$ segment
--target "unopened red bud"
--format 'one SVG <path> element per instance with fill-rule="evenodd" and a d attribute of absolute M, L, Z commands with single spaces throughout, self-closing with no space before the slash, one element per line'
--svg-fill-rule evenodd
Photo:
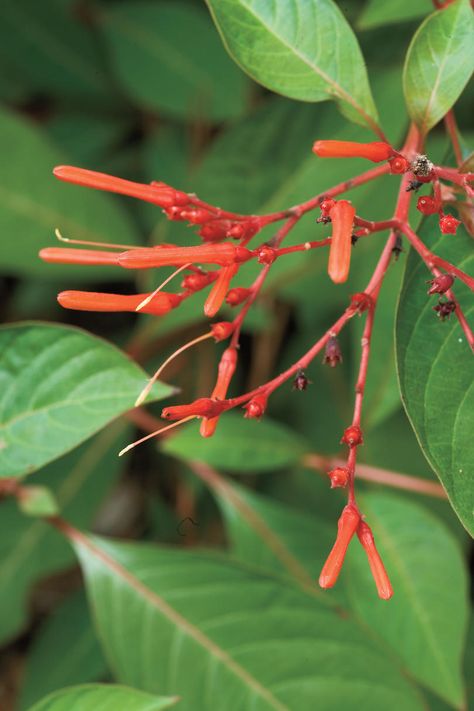
<path fill-rule="evenodd" d="M 257 258 L 259 263 L 268 265 L 272 264 L 275 260 L 277 256 L 277 251 L 268 245 L 262 245 L 258 250 L 257 254 Z"/>
<path fill-rule="evenodd" d="M 335 158 L 343 158 L 356 157 L 365 158 L 374 162 L 380 162 L 388 159 L 395 153 L 389 144 L 382 142 L 360 143 L 356 142 L 333 140 L 319 140 L 314 143 L 313 148 L 313 152 L 320 157 Z"/>
<path fill-rule="evenodd" d="M 205 209 L 199 208 L 189 209 L 182 210 L 181 215 L 181 219 L 187 221 L 192 224 L 203 224 L 207 223 L 215 218 L 215 215 L 209 211 Z"/>
<path fill-rule="evenodd" d="M 354 447 L 363 444 L 363 437 L 362 432 L 360 427 L 356 425 L 352 425 L 345 429 L 341 442 L 346 444 L 350 447 Z"/>
<path fill-rule="evenodd" d="M 337 467 L 328 472 L 331 483 L 331 488 L 345 487 L 349 480 L 349 469 L 346 467 Z"/>
<path fill-rule="evenodd" d="M 224 411 L 225 406 L 222 402 L 208 398 L 200 398 L 189 404 L 167 407 L 162 410 L 161 417 L 170 420 L 179 420 L 187 416 L 206 417 L 211 418 L 219 415 Z"/>
<path fill-rule="evenodd" d="M 244 302 L 248 298 L 251 293 L 251 289 L 238 287 L 232 289 L 228 292 L 225 300 L 227 304 L 234 307 Z"/>
<path fill-rule="evenodd" d="M 437 313 L 438 317 L 443 321 L 449 319 L 450 315 L 456 310 L 456 306 L 455 302 L 450 300 L 441 301 L 433 308 Z"/>
<path fill-rule="evenodd" d="M 228 338 L 231 336 L 235 328 L 234 323 L 232 322 L 223 321 L 211 325 L 212 334 L 217 343 Z"/>
<path fill-rule="evenodd" d="M 333 208 L 336 203 L 337 202 L 333 199 L 330 198 L 323 200 L 320 205 L 321 212 L 324 218 L 329 216 L 329 211 Z"/>
<path fill-rule="evenodd" d="M 216 279 L 219 272 L 218 270 L 214 270 L 216 271 L 189 274 L 184 277 L 181 283 L 182 288 L 186 289 L 188 291 L 195 292 L 200 290 L 204 288 L 210 284 Z"/>
<path fill-rule="evenodd" d="M 186 219 L 183 215 L 183 208 L 174 205 L 163 210 L 163 211 L 167 218 L 171 221 L 182 221 Z"/>
<path fill-rule="evenodd" d="M 226 238 L 228 230 L 229 230 L 232 224 L 230 220 L 213 220 L 202 226 L 198 233 L 205 242 L 210 241 L 218 241 Z"/>
<path fill-rule="evenodd" d="M 182 207 L 188 205 L 190 199 L 188 194 L 178 190 L 174 189 L 174 205 Z M 161 181 L 153 181 L 149 184 L 154 187 L 166 188 L 170 189 L 172 187 Z"/>
<path fill-rule="evenodd" d="M 297 373 L 295 378 L 293 382 L 293 389 L 300 391 L 305 391 L 310 383 L 309 379 L 308 379 L 303 370 L 299 369 Z"/>
<path fill-rule="evenodd" d="M 49 263 L 90 265 L 119 265 L 119 254 L 116 252 L 111 252 L 94 250 L 51 247 L 40 250 L 39 257 Z"/>
<path fill-rule="evenodd" d="M 328 274 L 334 283 L 344 283 L 347 279 L 349 274 L 351 255 L 353 223 L 355 215 L 355 209 L 349 201 L 345 200 L 340 200 L 332 207 L 329 214 L 332 224 L 332 233 L 328 264 Z"/>
<path fill-rule="evenodd" d="M 266 395 L 261 394 L 253 397 L 244 407 L 246 411 L 244 418 L 259 419 L 264 415 L 267 405 L 267 399 L 268 399 Z"/>
<path fill-rule="evenodd" d="M 360 521 L 360 515 L 355 506 L 349 504 L 344 508 L 338 523 L 338 531 L 336 541 L 324 565 L 319 578 L 319 584 L 324 589 L 333 587 L 336 583 L 342 567 L 349 544 L 357 528 Z"/>
<path fill-rule="evenodd" d="M 351 308 L 355 309 L 357 312 L 362 313 L 367 310 L 372 306 L 373 302 L 372 298 L 369 294 L 362 292 L 352 294 L 351 299 Z"/>
<path fill-rule="evenodd" d="M 324 358 L 323 363 L 328 365 L 333 368 L 343 361 L 339 343 L 335 336 L 330 337 L 326 344 Z"/>
<path fill-rule="evenodd" d="M 235 371 L 237 363 L 237 349 L 231 346 L 224 351 L 221 357 L 218 368 L 218 375 L 215 387 L 211 395 L 212 399 L 222 400 L 226 397 L 228 389 Z M 213 435 L 216 429 L 219 417 L 209 418 L 205 417 L 202 421 L 200 429 L 201 436 L 205 437 L 209 437 Z"/>
<path fill-rule="evenodd" d="M 396 155 L 388 161 L 390 168 L 390 172 L 393 174 L 401 174 L 405 173 L 410 169 L 410 165 L 407 159 L 400 155 Z"/>
<path fill-rule="evenodd" d="M 429 182 L 432 178 L 434 165 L 433 164 L 426 155 L 418 155 L 412 162 L 410 167 L 413 173 L 420 181 L 425 182 Z"/>
<path fill-rule="evenodd" d="M 458 226 L 462 223 L 451 214 L 441 215 L 439 222 L 440 229 L 443 234 L 456 234 Z"/>
<path fill-rule="evenodd" d="M 421 213 L 425 215 L 429 215 L 434 214 L 439 211 L 440 207 L 440 203 L 434 198 L 430 196 L 420 196 L 417 201 L 416 207 Z"/>
<path fill-rule="evenodd" d="M 245 220 L 247 221 L 237 222 L 232 224 L 227 233 L 227 237 L 234 239 L 245 239 L 247 240 L 254 236 L 259 230 L 260 228 L 259 224 L 254 220 Z"/>
<path fill-rule="evenodd" d="M 391 598 L 393 594 L 393 590 L 387 573 L 380 556 L 377 550 L 372 532 L 369 526 L 364 522 L 360 520 L 357 530 L 357 534 L 360 542 L 366 552 L 369 564 L 376 586 L 378 594 L 381 599 L 387 600 Z"/>
<path fill-rule="evenodd" d="M 58 294 L 57 300 L 63 308 L 82 311 L 101 312 L 135 312 L 137 308 L 149 294 L 139 294 L 129 295 L 76 291 L 65 291 Z M 164 315 L 181 303 L 182 297 L 176 294 L 164 292 L 158 292 L 146 305 L 141 308 L 139 312 L 156 315 Z"/>
<path fill-rule="evenodd" d="M 448 274 L 441 274 L 426 283 L 430 284 L 430 288 L 427 293 L 430 295 L 437 293 L 442 294 L 449 290 L 454 282 L 454 277 Z"/>

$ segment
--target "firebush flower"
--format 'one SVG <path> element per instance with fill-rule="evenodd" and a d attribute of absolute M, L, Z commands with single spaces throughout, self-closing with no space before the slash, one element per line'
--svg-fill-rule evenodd
<path fill-rule="evenodd" d="M 330 140 L 317 140 L 313 146 L 313 151 L 318 157 L 325 158 L 343 158 L 358 157 L 367 159 L 373 162 L 380 162 L 388 159 L 393 156 L 395 152 L 389 144 L 382 142 L 361 143 L 348 141 Z"/>
<path fill-rule="evenodd" d="M 360 515 L 356 507 L 349 503 L 343 510 L 338 522 L 338 531 L 336 541 L 324 565 L 319 578 L 319 584 L 324 589 L 333 587 L 337 581 L 340 573 L 349 544 L 356 531 L 360 521 Z"/>
<path fill-rule="evenodd" d="M 135 312 L 137 308 L 150 294 L 143 294 L 127 295 L 78 291 L 62 291 L 57 298 L 59 303 L 63 308 L 82 311 L 111 312 Z M 182 300 L 181 295 L 163 292 L 159 292 L 140 310 L 144 313 L 162 316 L 178 306 Z"/>
<path fill-rule="evenodd" d="M 351 257 L 353 223 L 355 215 L 355 209 L 349 201 L 341 200 L 336 202 L 329 212 L 333 228 L 332 232 L 328 266 L 328 274 L 334 283 L 343 283 L 347 280 L 349 273 Z"/>
<path fill-rule="evenodd" d="M 357 528 L 357 534 L 360 542 L 366 552 L 369 564 L 376 586 L 378 594 L 381 599 L 387 600 L 391 598 L 393 594 L 393 590 L 387 573 L 381 558 L 377 550 L 372 532 L 370 528 L 365 522 L 361 520 Z"/>

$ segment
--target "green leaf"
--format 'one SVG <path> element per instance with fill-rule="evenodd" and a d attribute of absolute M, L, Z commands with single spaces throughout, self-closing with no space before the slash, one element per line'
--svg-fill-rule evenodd
<path fill-rule="evenodd" d="M 446 8 L 431 14 L 421 25 L 415 34 L 408 50 L 405 63 L 403 79 L 405 96 L 410 116 L 417 124 L 423 134 L 427 132 L 449 111 L 460 95 L 474 70 L 474 54 L 472 50 L 472 40 L 474 29 L 474 14 L 469 0 L 457 0 Z"/>
<path fill-rule="evenodd" d="M 33 706 L 29 711 L 97 711 L 109 709 L 116 711 L 161 711 L 175 705 L 178 699 L 171 697 L 156 697 L 138 690 L 118 685 L 89 684 L 70 688 L 55 692 Z"/>
<path fill-rule="evenodd" d="M 112 91 L 113 85 L 106 71 L 99 45 L 95 36 L 88 28 L 88 23 L 80 21 L 73 8 L 73 0 L 49 0 L 45 3 L 34 0 L 2 0 L 2 21 L 0 25 L 0 45 L 9 65 L 25 84 L 37 94 L 51 94 L 63 101 L 75 102 L 83 108 L 85 102 L 109 107 L 115 97 Z"/>
<path fill-rule="evenodd" d="M 4 643 L 23 629 L 28 619 L 28 608 L 29 590 L 35 581 L 73 564 L 74 556 L 70 548 L 49 524 L 40 520 L 26 517 L 20 512 L 13 499 L 2 502 L 0 522 L 0 642 Z M 78 526 L 89 526 L 106 493 L 119 474 L 123 463 L 117 456 L 117 451 L 129 441 L 129 430 L 120 422 L 110 426 L 92 440 L 34 475 L 36 483 L 49 487 L 54 492 L 64 516 Z"/>
<path fill-rule="evenodd" d="M 415 3 L 411 0 L 392 0 L 388 3 L 383 0 L 368 0 L 363 11 L 358 19 L 357 24 L 360 29 L 371 29 L 389 24 L 393 24 L 411 20 L 422 17 L 431 12 L 433 6 L 431 0 L 419 0 Z"/>
<path fill-rule="evenodd" d="M 248 84 L 244 76 L 227 57 L 204 11 L 188 3 L 175 0 L 157 4 L 145 1 L 122 2 L 104 13 L 101 25 L 119 80 L 132 99 L 149 108 L 163 110 L 178 118 L 205 117 L 221 120 L 237 116 L 243 112 L 245 105 L 245 95 Z"/>
<path fill-rule="evenodd" d="M 249 709 L 289 711 L 311 708 L 316 697 L 321 708 L 345 708 L 362 706 L 368 711 L 407 709 L 421 711 L 422 706 L 416 693 L 391 664 L 380 657 L 364 634 L 286 580 L 213 554 L 164 549 L 150 545 L 118 543 L 84 536 L 75 531 L 74 544 L 83 568 L 95 619 L 109 659 L 119 680 L 146 690 L 180 694 L 183 711 L 206 711 L 217 708 L 245 711 Z"/>
<path fill-rule="evenodd" d="M 46 695 L 70 685 L 91 682 L 104 678 L 107 673 L 107 667 L 92 626 L 84 592 L 80 590 L 68 598 L 59 606 L 38 630 L 28 651 L 18 706 L 19 711 L 23 711 Z"/>
<path fill-rule="evenodd" d="M 381 636 L 401 659 L 414 677 L 457 708 L 462 707 L 464 692 L 461 671 L 463 651 L 468 619 L 467 579 L 463 560 L 457 543 L 442 523 L 424 508 L 392 494 L 364 494 L 361 498 L 361 508 L 373 530 L 377 546 L 389 574 L 395 594 L 390 602 L 390 619 L 387 618 L 387 603 L 375 597 L 374 585 L 364 552 L 359 545 L 351 546 L 345 579 L 352 598 L 351 605 L 357 615 Z M 367 590 L 366 595 L 361 591 L 361 587 Z"/>
<path fill-rule="evenodd" d="M 216 434 L 210 438 L 202 438 L 199 433 L 199 425 L 195 422 L 181 429 L 172 437 L 163 441 L 162 451 L 182 459 L 203 461 L 211 465 L 232 472 L 246 473 L 267 471 L 296 463 L 308 449 L 304 441 L 288 427 L 266 418 L 259 422 L 247 419 L 235 413 L 228 413 L 221 416 Z"/>
<path fill-rule="evenodd" d="M 345 116 L 355 122 L 377 129 L 377 113 L 372 99 L 363 58 L 355 36 L 338 7 L 330 0 L 293 0 L 283 3 L 270 3 L 266 0 L 206 0 L 208 6 L 226 47 L 232 57 L 252 78 L 273 91 L 298 100 L 316 102 L 332 99 L 336 100 Z"/>
<path fill-rule="evenodd" d="M 32 472 L 70 450 L 99 430 L 109 422 L 132 407 L 147 379 L 146 374 L 123 353 L 110 344 L 79 329 L 63 326 L 35 323 L 25 323 L 0 328 L 0 382 L 1 386 L 0 453 L 1 477 L 21 476 Z M 151 400 L 165 397 L 172 392 L 171 387 L 158 383 Z"/>
<path fill-rule="evenodd" d="M 45 517 L 57 515 L 59 512 L 58 504 L 53 493 L 47 487 L 34 485 L 36 486 L 23 486 L 18 500 L 19 507 L 22 512 L 27 515 L 37 517 Z"/>
<path fill-rule="evenodd" d="M 426 296 L 427 269 L 413 250 L 409 256 L 398 308 L 396 331 L 396 350 L 400 387 L 404 406 L 425 455 L 444 486 L 453 507 L 466 529 L 474 536 L 474 491 L 471 475 L 474 458 L 474 441 L 472 435 L 474 428 L 474 368 L 472 355 L 463 332 L 454 314 L 446 322 L 440 322 L 433 311 L 435 298 Z M 437 220 L 434 216 L 424 222 L 420 235 L 429 248 L 441 257 L 469 273 L 473 272 L 474 258 L 471 240 L 462 228 L 455 237 L 440 234 Z M 473 320 L 474 304 L 468 288 L 456 279 L 454 291 L 468 320 Z"/>
<path fill-rule="evenodd" d="M 126 213 L 111 197 L 87 188 L 65 185 L 51 175 L 54 166 L 68 161 L 33 124 L 12 113 L 1 110 L 0 115 L 0 151 L 2 155 L 0 166 L 0 227 L 3 237 L 0 243 L 0 265 L 5 273 L 17 275 L 40 275 L 43 280 L 67 276 L 84 280 L 101 278 L 117 279 L 117 270 L 113 268 L 67 266 L 46 264 L 38 258 L 38 252 L 42 247 L 59 245 L 53 233 L 58 226 L 66 237 L 99 242 L 137 243 L 137 236 Z"/>

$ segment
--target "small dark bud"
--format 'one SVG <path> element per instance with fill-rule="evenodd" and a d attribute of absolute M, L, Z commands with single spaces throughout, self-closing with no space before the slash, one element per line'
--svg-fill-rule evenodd
<path fill-rule="evenodd" d="M 456 308 L 456 304 L 452 301 L 449 300 L 445 301 L 440 300 L 438 304 L 433 308 L 437 313 L 438 317 L 443 321 L 448 319 L 450 315 L 454 312 Z"/>
<path fill-rule="evenodd" d="M 397 262 L 400 255 L 404 250 L 403 249 L 403 244 L 402 239 L 400 235 L 397 235 L 394 247 L 392 248 L 392 252 L 394 256 Z"/>
<path fill-rule="evenodd" d="M 359 238 L 356 234 L 352 234 L 351 237 L 351 245 L 354 246 L 356 245 L 359 239 Z"/>
<path fill-rule="evenodd" d="M 440 275 L 429 281 L 426 283 L 430 284 L 430 288 L 427 293 L 429 295 L 436 294 L 443 294 L 450 289 L 454 281 L 454 277 L 448 274 L 440 274 Z"/>
<path fill-rule="evenodd" d="M 360 314 L 370 308 L 373 302 L 371 295 L 361 292 L 360 293 L 356 293 L 351 296 L 351 302 L 350 306 L 354 309 Z"/>
<path fill-rule="evenodd" d="M 330 337 L 326 344 L 325 353 L 323 363 L 328 365 L 333 368 L 343 361 L 342 354 L 340 348 L 339 343 L 336 337 Z"/>
<path fill-rule="evenodd" d="M 419 190 L 419 189 L 423 184 L 423 182 L 418 180 L 410 180 L 408 186 L 406 189 L 406 192 L 414 191 L 415 192 Z"/>
<path fill-rule="evenodd" d="M 307 389 L 307 387 L 310 383 L 303 370 L 299 370 L 293 382 L 293 388 L 299 391 L 303 391 Z"/>

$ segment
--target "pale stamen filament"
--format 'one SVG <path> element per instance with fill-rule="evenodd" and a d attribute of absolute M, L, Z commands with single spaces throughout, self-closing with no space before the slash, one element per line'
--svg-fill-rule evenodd
<path fill-rule="evenodd" d="M 117 243 L 99 242 L 73 239 L 69 238 L 63 236 L 58 227 L 55 230 L 55 236 L 59 241 L 71 244 L 83 245 L 92 246 L 113 248 L 123 250 L 138 249 L 143 247 L 135 245 L 115 244 Z"/>
<path fill-rule="evenodd" d="M 177 269 L 166 279 L 136 307 L 135 311 L 137 312 L 144 308 L 163 288 L 165 286 L 178 274 L 193 265 L 191 262 L 183 265 Z"/>
<path fill-rule="evenodd" d="M 196 419 L 197 415 L 190 415 L 178 421 L 168 425 L 147 435 L 140 439 L 128 445 L 119 452 L 118 456 L 121 457 L 122 456 L 133 448 L 146 441 L 186 422 L 192 419 Z"/>

